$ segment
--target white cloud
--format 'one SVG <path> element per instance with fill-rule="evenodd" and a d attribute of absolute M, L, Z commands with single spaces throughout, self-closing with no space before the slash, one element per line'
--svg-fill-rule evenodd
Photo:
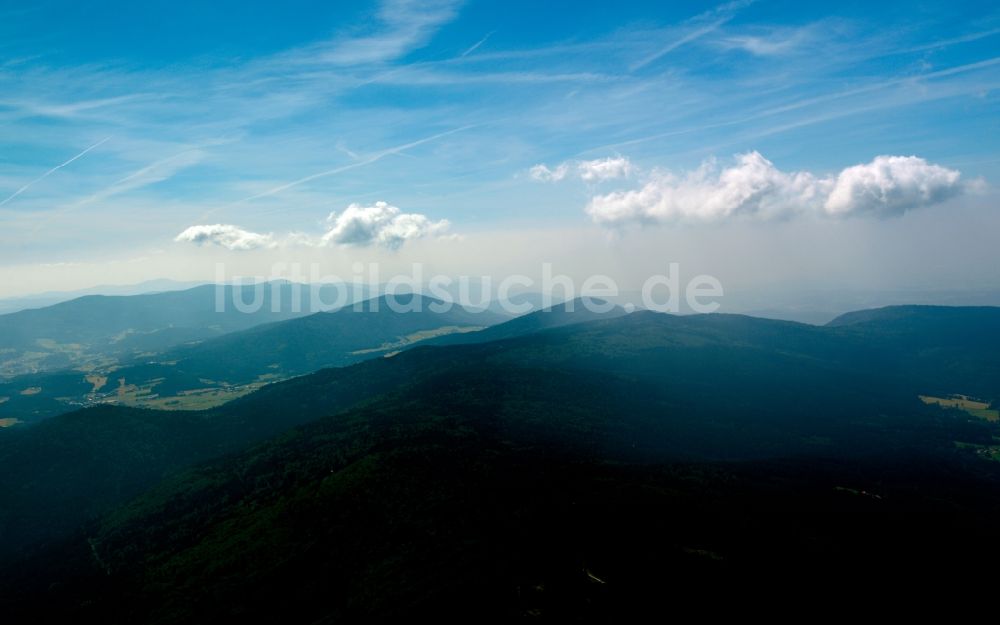
<path fill-rule="evenodd" d="M 578 163 L 577 170 L 582 180 L 589 182 L 600 182 L 612 179 L 629 176 L 632 172 L 633 168 L 630 162 L 626 157 L 619 157 L 591 160 Z"/>
<path fill-rule="evenodd" d="M 910 209 L 935 204 L 955 196 L 962 192 L 962 187 L 959 183 L 960 172 L 928 163 L 924 159 L 913 156 L 878 156 L 870 163 L 846 168 L 838 176 L 835 184 L 823 207 L 831 215 L 852 214 L 899 215 Z"/>
<path fill-rule="evenodd" d="M 529 171 L 530 176 L 535 180 L 546 182 L 555 182 L 563 180 L 569 172 L 568 166 L 564 163 L 552 169 L 543 164 L 539 164 L 532 167 Z"/>
<path fill-rule="evenodd" d="M 374 21 L 380 24 L 373 34 L 341 38 L 322 51 L 320 57 L 322 61 L 339 65 L 351 65 L 386 62 L 400 57 L 426 44 L 438 30 L 457 16 L 459 3 L 454 0 L 386 0 L 380 6 Z"/>
<path fill-rule="evenodd" d="M 352 204 L 340 213 L 331 213 L 326 219 L 326 230 L 320 237 L 300 232 L 291 232 L 278 238 L 271 234 L 261 234 L 252 232 L 231 224 L 200 225 L 190 227 L 175 238 L 176 242 L 216 245 L 234 251 L 241 251 L 282 246 L 289 247 L 321 247 L 333 245 L 345 245 L 362 246 L 376 245 L 395 250 L 411 239 L 444 236 L 450 227 L 448 220 L 433 221 L 423 214 L 402 212 L 399 208 L 380 201 L 371 206 Z"/>
<path fill-rule="evenodd" d="M 262 248 L 269 248 L 274 247 L 276 243 L 272 235 L 251 232 L 234 225 L 226 224 L 216 224 L 214 225 L 202 225 L 189 227 L 175 238 L 175 242 L 187 242 L 199 245 L 210 244 L 219 246 L 234 251 L 245 251 Z"/>
<path fill-rule="evenodd" d="M 372 206 L 352 204 L 340 213 L 331 213 L 327 220 L 328 230 L 321 239 L 324 244 L 363 245 L 377 244 L 390 249 L 397 249 L 407 240 L 445 234 L 451 224 L 445 220 L 434 222 L 424 215 L 413 213 L 402 213 L 399 208 L 381 201 Z"/>
<path fill-rule="evenodd" d="M 728 50 L 741 50 L 756 56 L 771 57 L 812 50 L 824 36 L 829 36 L 837 31 L 837 23 L 826 22 L 791 28 L 775 27 L 756 35 L 750 34 L 735 35 L 721 38 L 716 42 L 722 48 Z"/>
<path fill-rule="evenodd" d="M 653 172 L 649 180 L 640 189 L 614 192 L 593 197 L 586 210 L 596 222 L 612 225 L 628 222 L 714 221 L 738 215 L 777 217 L 793 212 L 803 205 L 814 203 L 817 196 L 822 193 L 823 183 L 808 173 L 785 173 L 776 169 L 772 163 L 756 152 L 739 155 L 734 166 L 720 169 L 714 161 L 708 161 L 696 170 L 680 176 L 664 171 Z"/>
<path fill-rule="evenodd" d="M 736 48 L 741 49 L 758 56 L 774 56 L 783 54 L 794 48 L 797 42 L 791 39 L 786 39 L 776 40 L 763 37 L 749 36 L 741 36 L 727 38 L 721 42 L 723 46 L 730 48 Z"/>
<path fill-rule="evenodd" d="M 627 158 L 619 156 L 586 161 L 564 162 L 551 169 L 545 164 L 534 165 L 529 171 L 531 178 L 537 181 L 546 182 L 557 182 L 563 180 L 573 172 L 582 180 L 589 183 L 596 183 L 623 177 L 628 177 L 636 170 Z"/>
<path fill-rule="evenodd" d="M 938 203 L 962 192 L 959 172 L 930 164 L 918 157 L 878 156 L 871 163 L 847 168 L 838 175 L 821 177 L 808 172 L 783 172 L 756 151 L 737 156 L 733 166 L 721 167 L 713 160 L 706 161 L 696 170 L 678 175 L 663 171 L 653 171 L 641 188 L 594 196 L 585 210 L 596 223 L 613 226 L 635 223 L 715 222 L 740 217 L 765 220 L 783 218 L 803 213 L 821 214 L 836 217 L 855 215 L 894 216 L 913 209 Z"/>

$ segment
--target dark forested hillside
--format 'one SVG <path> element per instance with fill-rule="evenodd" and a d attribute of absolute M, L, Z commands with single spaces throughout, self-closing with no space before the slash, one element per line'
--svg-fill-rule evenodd
<path fill-rule="evenodd" d="M 893 370 L 901 377 L 925 380 L 925 390 L 940 394 L 958 393 L 979 396 L 994 400 L 1000 398 L 1000 364 L 995 356 L 1000 350 L 1000 307 L 896 306 L 848 313 L 839 317 L 829 324 L 844 340 L 862 342 L 876 346 L 885 357 L 879 359 L 879 366 Z"/>
<path fill-rule="evenodd" d="M 489 311 L 471 311 L 420 295 L 374 298 L 337 311 L 316 313 L 302 318 L 260 326 L 164 354 L 162 360 L 176 362 L 175 369 L 187 375 L 247 383 L 271 372 L 286 376 L 312 372 L 324 367 L 342 366 L 370 358 L 386 356 L 432 336 L 481 329 L 506 319 Z"/>
<path fill-rule="evenodd" d="M 660 602 L 663 586 L 676 590 L 675 601 L 692 603 L 706 586 L 735 589 L 765 580 L 898 577 L 931 579 L 993 554 L 990 539 L 998 517 L 997 424 L 964 412 L 923 403 L 916 395 L 934 380 L 940 349 L 896 353 L 891 336 L 726 315 L 680 317 L 643 312 L 477 344 L 420 348 L 275 384 L 209 413 L 78 412 L 0 439 L 0 461 L 19 467 L 0 495 L 17 512 L 6 515 L 8 545 L 18 539 L 30 557 L 8 568 L 0 592 L 9 614 L 43 614 L 104 622 L 362 621 L 422 613 L 452 619 L 475 614 L 477 620 L 520 618 L 607 620 Z M 59 499 L 65 475 L 83 467 L 70 481 L 73 492 L 94 494 L 92 506 Z M 926 345 L 950 341 L 952 329 L 923 333 Z M 24 520 L 47 519 L 45 542 Z M 159 486 L 118 509 L 114 507 L 169 474 Z M 973 355 L 996 366 L 997 352 Z M 971 377 L 967 384 L 989 386 L 983 377 Z"/>
<path fill-rule="evenodd" d="M 450 345 L 479 343 L 521 336 L 547 329 L 602 319 L 609 319 L 625 315 L 626 311 L 622 308 L 597 298 L 579 298 L 528 313 L 505 322 L 494 325 L 478 332 L 447 335 L 430 339 L 422 344 L 439 345 Z"/>

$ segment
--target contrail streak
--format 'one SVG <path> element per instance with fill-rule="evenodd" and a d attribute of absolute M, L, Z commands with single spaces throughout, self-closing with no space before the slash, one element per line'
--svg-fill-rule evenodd
<path fill-rule="evenodd" d="M 310 175 L 265 191 L 208 211 L 200 217 L 201 221 L 218 211 L 261 198 L 270 196 L 311 181 L 351 170 L 371 164 L 388 156 L 401 153 L 411 148 L 475 127 L 474 125 L 467 125 L 415 141 L 383 150 L 354 163 Z"/>
<path fill-rule="evenodd" d="M 476 50 L 488 41 L 489 39 L 496 31 L 492 31 L 487 34 L 480 40 L 464 51 L 460 56 L 460 58 L 464 58 Z"/>
<path fill-rule="evenodd" d="M 55 172 L 67 166 L 101 145 L 109 140 L 112 137 L 107 137 L 92 145 L 68 160 L 50 169 L 37 178 L 27 183 L 5 199 L 0 202 L 0 206 L 3 206 L 21 194 L 35 184 L 43 180 Z"/>
<path fill-rule="evenodd" d="M 843 91 L 824 94 L 768 109 L 743 117 L 709 124 L 678 129 L 605 145 L 581 151 L 577 155 L 584 155 L 609 149 L 620 148 L 663 138 L 742 124 L 828 102 L 878 91 L 902 84 L 916 83 L 922 80 L 946 77 L 994 66 L 1000 64 L 1000 56 L 984 60 L 927 73 L 900 77 Z"/>

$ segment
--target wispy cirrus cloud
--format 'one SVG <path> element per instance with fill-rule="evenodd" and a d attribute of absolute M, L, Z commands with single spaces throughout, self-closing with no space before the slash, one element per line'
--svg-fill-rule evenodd
<path fill-rule="evenodd" d="M 845 89 L 838 89 L 787 101 L 773 102 L 767 99 L 757 103 L 742 115 L 732 116 L 728 110 L 709 123 L 676 127 L 660 132 L 654 132 L 589 148 L 583 153 L 591 153 L 628 147 L 675 137 L 698 137 L 707 133 L 739 127 L 750 128 L 746 136 L 751 139 L 868 112 L 911 106 L 916 102 L 953 98 L 983 92 L 984 80 L 989 80 L 1000 64 L 1000 56 L 969 63 L 935 70 L 879 79 Z M 757 123 L 769 119 L 781 119 L 782 123 L 772 126 L 758 126 Z M 885 93 L 900 89 L 901 97 L 887 97 Z M 991 87 L 999 86 L 994 82 L 986 82 Z"/>
<path fill-rule="evenodd" d="M 48 118 L 70 120 L 86 120 L 94 118 L 94 113 L 103 109 L 111 109 L 143 98 L 146 94 L 131 93 L 124 95 L 92 99 L 81 99 L 69 102 L 49 102 L 30 97 L 18 99 L 13 97 L 0 100 L 0 107 L 10 108 L 11 112 L 0 116 L 0 120 L 11 122 L 27 118 Z"/>
<path fill-rule="evenodd" d="M 320 44 L 314 48 L 318 60 L 327 63 L 347 66 L 392 61 L 427 43 L 436 30 L 456 18 L 461 2 L 454 0 L 388 0 L 380 6 L 373 18 L 377 25 L 369 34 L 342 36 L 329 43 Z"/>
<path fill-rule="evenodd" d="M 720 47 L 727 50 L 740 50 L 759 57 L 771 57 L 789 54 L 813 48 L 813 44 L 820 38 L 821 31 L 827 31 L 831 29 L 830 24 L 814 24 L 798 27 L 773 27 L 765 30 L 739 34 L 725 35 L 718 38 L 716 44 Z"/>
<path fill-rule="evenodd" d="M 205 153 L 199 149 L 189 149 L 177 154 L 155 161 L 121 178 L 100 190 L 75 202 L 60 207 L 43 215 L 41 220 L 31 230 L 32 235 L 37 235 L 52 224 L 58 219 L 75 210 L 86 206 L 104 202 L 116 196 L 167 180 L 180 171 L 198 164 L 204 159 Z"/>
<path fill-rule="evenodd" d="M 673 34 L 667 44 L 630 65 L 629 70 L 634 71 L 641 69 L 680 48 L 716 31 L 723 25 L 733 19 L 739 10 L 751 4 L 754 0 L 734 0 L 717 6 L 688 20 Z"/>
<path fill-rule="evenodd" d="M 316 173 L 282 184 L 252 195 L 225 206 L 214 208 L 202 215 L 202 220 L 218 211 L 251 201 L 275 195 L 313 181 L 343 173 L 375 163 L 388 156 L 403 154 L 407 150 L 429 143 L 453 134 L 469 130 L 472 125 L 453 129 L 403 144 L 384 149 L 364 157 L 349 151 L 349 155 L 354 162 L 342 166 Z M 343 150 L 338 145 L 338 150 Z"/>
<path fill-rule="evenodd" d="M 100 201 L 150 185 L 167 180 L 179 172 L 202 162 L 206 156 L 206 152 L 198 148 L 192 148 L 153 162 L 121 178 L 105 188 L 79 201 L 76 205 L 82 205 Z"/>

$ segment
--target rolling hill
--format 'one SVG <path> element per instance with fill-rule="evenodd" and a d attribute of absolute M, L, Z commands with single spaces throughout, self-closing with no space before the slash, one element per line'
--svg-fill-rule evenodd
<path fill-rule="evenodd" d="M 507 319 L 487 311 L 470 311 L 458 306 L 448 306 L 442 301 L 423 296 L 409 294 L 391 298 L 383 296 L 332 312 L 320 312 L 302 318 L 265 325 L 163 353 L 162 360 L 176 363 L 169 366 L 183 375 L 239 383 L 253 382 L 263 375 L 272 374 L 287 377 L 315 371 L 321 368 L 351 364 L 369 358 L 391 355 L 408 346 L 436 336 L 478 330 Z M 135 377 L 136 368 L 125 368 L 120 372 L 123 377 Z M 395 310 L 392 305 L 404 307 Z"/>
<path fill-rule="evenodd" d="M 990 400 L 1000 399 L 1000 367 L 994 355 L 1000 351 L 1000 307 L 895 306 L 844 314 L 827 325 L 846 340 L 877 345 L 881 354 L 891 354 L 893 358 L 873 356 L 876 360 L 872 364 L 894 372 L 900 377 L 925 380 L 925 391 L 941 394 L 963 394 L 974 395 Z"/>
<path fill-rule="evenodd" d="M 579 299 L 562 303 L 528 313 L 505 322 L 497 324 L 476 332 L 448 335 L 429 339 L 421 344 L 427 345 L 450 345 L 480 343 L 526 335 L 547 329 L 602 319 L 616 318 L 626 314 L 624 309 L 597 298 Z"/>
<path fill-rule="evenodd" d="M 270 283 L 259 288 L 261 306 L 243 313 L 234 306 L 235 301 L 254 302 L 258 287 L 250 285 L 240 287 L 207 285 L 184 290 L 129 296 L 89 295 L 43 308 L 24 310 L 0 316 L 0 377 L 70 368 L 86 368 L 109 365 L 145 352 L 161 351 L 187 341 L 200 340 L 252 327 L 258 324 L 301 316 L 292 303 L 294 291 L 288 283 Z M 217 305 L 217 298 L 224 303 L 221 311 Z"/>
<path fill-rule="evenodd" d="M 412 295 L 402 295 L 391 300 L 392 305 L 420 307 L 418 312 L 397 312 L 386 297 L 375 298 L 331 312 L 322 312 L 271 323 L 260 323 L 263 313 L 249 314 L 204 312 L 205 317 L 188 310 L 188 320 L 233 319 L 222 327 L 175 326 L 147 334 L 133 334 L 115 343 L 119 356 L 85 371 L 62 371 L 24 375 L 0 381 L 0 418 L 14 418 L 30 423 L 86 405 L 106 403 L 174 409 L 212 407 L 253 390 L 264 383 L 366 359 L 386 356 L 430 337 L 476 330 L 507 319 L 487 311 L 468 311 L 455 305 L 442 312 L 442 301 Z M 198 294 L 200 306 L 207 294 L 214 298 L 214 287 Z M 280 293 L 290 298 L 290 289 Z M 205 332 L 220 336 L 205 337 Z"/>
<path fill-rule="evenodd" d="M 680 604 L 699 605 L 703 592 L 806 583 L 821 591 L 826 580 L 935 579 L 954 576 L 997 549 L 990 547 L 1000 503 L 996 424 L 919 402 L 914 391 L 933 380 L 904 377 L 883 367 L 893 343 L 819 327 L 729 315 L 681 317 L 643 312 L 478 344 L 414 348 L 389 359 L 380 358 L 275 384 L 200 417 L 180 412 L 173 435 L 161 426 L 124 428 L 131 440 L 108 443 L 61 435 L 61 445 L 107 448 L 126 465 L 152 456 L 150 481 L 213 453 L 184 443 L 190 436 L 222 452 L 242 450 L 168 477 L 159 486 L 59 542 L 53 534 L 1 583 L 9 615 L 44 605 L 57 617 L 111 622 L 233 622 L 247 618 L 307 622 L 391 620 L 405 614 L 464 617 L 605 620 L 655 606 L 670 587 Z M 76 458 L 41 434 L 18 464 L 36 497 L 58 493 L 59 474 L 75 467 L 56 458 Z M 130 471 L 97 467 L 89 473 L 97 492 L 108 493 Z M 43 424 L 57 431 L 115 414 L 84 410 Z M 74 506 L 47 513 L 74 517 L 60 531 L 86 520 Z M 169 470 L 155 458 L 179 455 Z M 143 451 L 131 454 L 114 453 L 115 445 Z M 93 428 L 113 440 L 117 428 Z M 138 423 L 167 418 L 141 413 Z"/>
<path fill-rule="evenodd" d="M 228 594 L 265 597 L 262 584 L 309 583 L 280 562 L 299 562 L 323 584 L 345 584 L 345 596 L 360 596 L 366 583 L 436 603 L 418 587 L 397 587 L 396 565 L 408 581 L 429 549 L 445 557 L 464 543 L 445 530 L 442 544 L 418 540 L 422 528 L 456 512 L 475 541 L 495 547 L 480 525 L 498 511 L 478 493 L 493 493 L 509 513 L 535 515 L 560 482 L 607 498 L 607 484 L 617 484 L 636 497 L 644 488 L 684 490 L 685 479 L 664 468 L 681 462 L 683 474 L 722 471 L 707 482 L 709 490 L 746 478 L 768 498 L 775 477 L 754 467 L 780 459 L 823 459 L 838 466 L 829 477 L 838 493 L 875 492 L 903 467 L 944 465 L 948 484 L 957 488 L 968 479 L 992 479 L 997 425 L 918 401 L 916 392 L 934 379 L 909 378 L 883 366 L 893 343 L 845 336 L 842 330 L 729 315 L 682 317 L 641 312 L 478 344 L 416 347 L 391 358 L 378 358 L 273 384 L 212 411 L 166 413 L 107 407 L 60 416 L 36 427 L 0 433 L 0 462 L 10 469 L 1 489 L 3 541 L 9 558 L 26 553 L 36 563 L 81 545 L 98 550 L 99 558 L 136 601 L 167 620 L 176 608 L 188 618 L 223 618 L 181 597 Z M 407 533 L 384 544 L 413 546 L 412 561 L 362 565 L 359 579 L 341 580 L 343 568 L 329 569 L 345 548 L 337 536 L 359 535 L 359 549 L 376 549 L 378 514 L 398 515 Z M 162 487 L 58 546 L 76 526 L 97 518 L 172 473 Z M 145 586 L 146 575 L 169 580 L 170 595 Z M 217 567 L 257 571 L 238 582 Z M 64 606 L 77 606 L 76 585 L 69 584 Z M 815 486 L 799 476 L 793 488 L 809 492 Z M 176 471 L 238 451 L 185 474 Z M 533 486 L 532 467 L 551 477 Z M 434 572 L 458 583 L 439 561 Z M 847 539 L 824 525 L 835 544 Z M 344 528 L 330 535 L 316 523 Z M 907 477 L 892 485 L 903 494 Z M 672 510 L 677 503 L 670 497 L 660 502 Z"/>
<path fill-rule="evenodd" d="M 130 285 L 103 285 L 76 291 L 54 291 L 0 299 L 0 315 L 18 312 L 23 310 L 43 308 L 89 295 L 120 296 L 131 296 L 185 290 L 199 286 L 204 283 L 196 282 L 181 282 L 165 279 L 158 279 Z"/>

